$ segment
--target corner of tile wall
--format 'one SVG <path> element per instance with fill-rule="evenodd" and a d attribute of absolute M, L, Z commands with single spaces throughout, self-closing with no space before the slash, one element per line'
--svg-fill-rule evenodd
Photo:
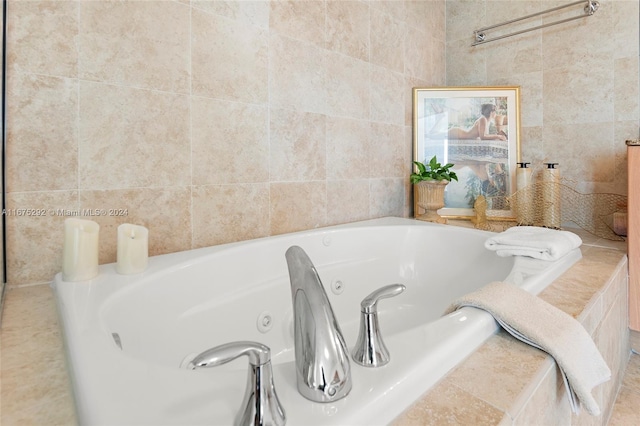
<path fill-rule="evenodd" d="M 101 218 L 100 264 L 115 261 L 114 229 L 119 223 L 134 222 L 149 227 L 152 255 L 384 216 L 409 216 L 411 195 L 405 182 L 411 159 L 412 87 L 445 83 L 445 0 L 425 2 L 247 1 L 212 2 L 151 0 L 144 2 L 12 2 L 8 12 L 8 109 L 7 178 L 9 208 L 125 208 L 129 217 Z M 62 217 L 36 218 L 11 218 L 7 231 L 9 286 L 49 281 L 61 267 Z"/>

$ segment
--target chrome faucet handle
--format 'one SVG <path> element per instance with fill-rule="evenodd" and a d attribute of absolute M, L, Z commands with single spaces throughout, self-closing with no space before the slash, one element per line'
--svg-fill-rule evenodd
<path fill-rule="evenodd" d="M 353 360 L 358 364 L 367 367 L 378 367 L 386 365 L 390 361 L 390 356 L 381 336 L 378 319 L 377 304 L 379 300 L 399 295 L 407 288 L 401 284 L 392 284 L 381 288 L 373 292 L 362 300 L 361 305 L 361 317 L 358 337 L 352 353 Z"/>
<path fill-rule="evenodd" d="M 398 295 L 402 293 L 406 288 L 403 284 L 391 284 L 374 291 L 362 300 L 361 305 L 361 313 L 373 314 L 377 313 L 377 304 L 380 299 L 393 297 Z"/>
<path fill-rule="evenodd" d="M 201 368 L 208 368 L 218 366 L 234 360 L 243 355 L 248 356 L 250 367 L 247 382 L 247 386 L 241 408 L 235 418 L 234 425 L 275 426 L 284 426 L 286 422 L 285 412 L 278 399 L 273 382 L 273 378 L 269 347 L 256 342 L 239 341 L 221 345 L 205 351 L 198 355 L 188 364 L 187 368 L 193 370 Z"/>

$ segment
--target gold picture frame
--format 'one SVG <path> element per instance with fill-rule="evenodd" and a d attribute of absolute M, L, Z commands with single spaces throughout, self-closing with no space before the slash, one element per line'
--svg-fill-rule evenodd
<path fill-rule="evenodd" d="M 435 155 L 441 164 L 452 163 L 459 179 L 448 184 L 445 193 L 445 207 L 438 211 L 443 217 L 471 219 L 474 215 L 473 205 L 478 195 L 484 195 L 487 200 L 487 217 L 491 220 L 511 220 L 515 217 L 507 198 L 516 191 L 516 168 L 520 158 L 520 86 L 498 86 L 493 87 L 418 87 L 413 89 L 413 159 L 426 164 Z"/>

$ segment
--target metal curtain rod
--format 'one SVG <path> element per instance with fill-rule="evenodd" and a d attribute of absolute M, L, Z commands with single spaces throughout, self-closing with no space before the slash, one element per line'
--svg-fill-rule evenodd
<path fill-rule="evenodd" d="M 553 8 L 508 21 L 498 24 L 478 29 L 474 31 L 474 37 L 476 41 L 471 45 L 474 46 L 490 42 L 536 30 L 590 16 L 594 14 L 598 10 L 599 2 L 595 0 L 581 0 L 575 2 Z M 496 37 L 487 39 L 486 36 L 485 31 L 538 16 L 576 5 L 585 3 L 584 14 L 538 26 Z"/>

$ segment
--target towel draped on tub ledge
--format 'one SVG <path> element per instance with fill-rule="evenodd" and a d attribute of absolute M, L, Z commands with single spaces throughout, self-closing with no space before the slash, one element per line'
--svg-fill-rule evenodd
<path fill-rule="evenodd" d="M 610 379 L 611 372 L 591 337 L 580 323 L 571 316 L 541 299 L 514 285 L 503 282 L 493 282 L 479 290 L 462 297 L 447 308 L 445 315 L 465 306 L 475 307 L 489 312 L 505 330 L 518 339 L 551 355 L 561 371 L 573 413 L 578 413 L 581 404 L 589 414 L 596 416 L 600 414 L 600 409 L 591 392 L 594 387 Z"/>
<path fill-rule="evenodd" d="M 581 238 L 577 235 L 571 232 L 532 226 L 515 226 L 487 239 L 484 246 L 488 249 L 495 251 L 498 256 L 505 257 L 516 255 L 533 257 L 538 259 L 552 261 L 560 258 L 570 251 L 578 247 L 582 244 Z"/>

